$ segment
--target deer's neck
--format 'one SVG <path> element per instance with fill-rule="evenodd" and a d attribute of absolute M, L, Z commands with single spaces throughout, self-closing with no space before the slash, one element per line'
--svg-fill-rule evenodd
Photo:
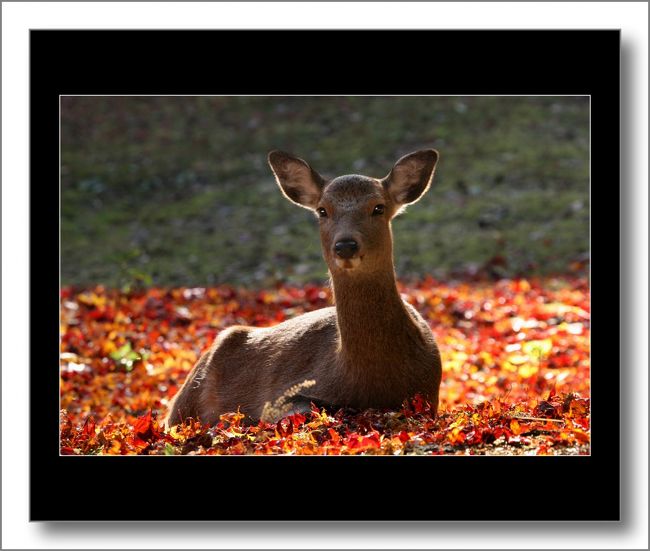
<path fill-rule="evenodd" d="M 333 275 L 332 279 L 341 347 L 338 353 L 347 369 L 371 369 L 374 365 L 379 368 L 387 362 L 392 361 L 393 351 L 403 350 L 403 346 L 412 346 L 417 329 L 401 298 L 396 285 L 394 272 L 391 266 L 391 270 L 366 276 L 361 274 L 345 274 Z"/>

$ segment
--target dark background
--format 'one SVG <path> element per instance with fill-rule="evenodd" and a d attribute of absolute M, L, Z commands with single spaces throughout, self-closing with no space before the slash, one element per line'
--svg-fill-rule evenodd
<path fill-rule="evenodd" d="M 589 96 L 380 96 L 82 97 L 64 96 L 61 100 L 62 279 L 64 284 L 126 286 L 135 284 L 206 285 L 221 283 L 267 286 L 279 280 L 295 283 L 326 278 L 314 215 L 287 202 L 279 193 L 265 158 L 271 149 L 284 149 L 304 158 L 318 171 L 331 178 L 348 172 L 383 177 L 399 157 L 418 148 L 438 148 L 441 158 L 431 191 L 394 223 L 397 272 L 402 278 L 430 274 L 442 278 L 482 275 L 500 277 L 564 273 L 585 267 L 589 255 Z"/>

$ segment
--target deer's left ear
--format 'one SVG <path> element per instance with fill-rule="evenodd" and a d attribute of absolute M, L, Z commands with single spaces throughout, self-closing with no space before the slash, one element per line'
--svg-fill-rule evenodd
<path fill-rule="evenodd" d="M 437 150 L 427 149 L 408 154 L 397 161 L 389 174 L 381 182 L 397 205 L 404 205 L 416 202 L 429 188 L 439 156 Z"/>

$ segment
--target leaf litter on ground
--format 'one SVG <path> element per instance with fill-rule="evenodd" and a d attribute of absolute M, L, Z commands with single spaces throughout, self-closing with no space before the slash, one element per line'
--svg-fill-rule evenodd
<path fill-rule="evenodd" d="M 245 423 L 245 412 L 228 412 L 214 427 L 192 420 L 164 431 L 161 422 L 167 406 L 202 352 L 206 351 L 220 331 L 234 324 L 268 326 L 330 304 L 330 288 L 314 285 L 299 287 L 278 285 L 273 289 L 249 290 L 223 286 L 207 288 L 148 288 L 123 292 L 117 289 L 64 287 L 61 293 L 60 454 L 133 455 L 299 454 L 364 455 L 570 455 L 590 453 L 590 305 L 588 281 L 584 278 L 506 279 L 493 282 L 441 282 L 429 277 L 399 285 L 402 295 L 419 310 L 431 326 L 441 351 L 444 371 L 437 417 L 426 400 L 417 395 L 396 410 L 330 411 L 313 406 L 310 413 L 289 415 L 276 423 Z"/>

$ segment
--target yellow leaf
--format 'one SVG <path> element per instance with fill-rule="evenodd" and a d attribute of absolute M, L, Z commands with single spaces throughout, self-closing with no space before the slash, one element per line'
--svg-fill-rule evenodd
<path fill-rule="evenodd" d="M 538 359 L 548 356 L 552 349 L 552 340 L 549 338 L 545 339 L 539 340 L 533 340 L 523 343 L 522 348 L 523 352 L 529 355 Z"/>
<path fill-rule="evenodd" d="M 539 369 L 536 365 L 528 364 L 524 365 L 519 368 L 519 375 L 524 378 L 527 378 L 537 373 Z"/>
<path fill-rule="evenodd" d="M 508 362 L 514 365 L 521 365 L 527 362 L 529 359 L 526 355 L 518 354 L 510 354 L 507 358 Z"/>

